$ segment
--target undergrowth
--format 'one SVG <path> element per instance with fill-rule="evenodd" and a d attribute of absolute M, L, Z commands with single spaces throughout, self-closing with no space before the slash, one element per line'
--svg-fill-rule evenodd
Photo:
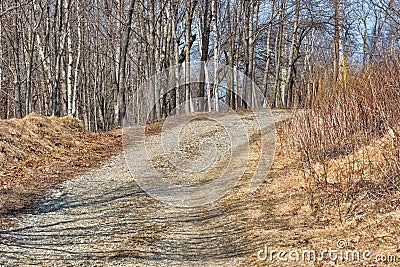
<path fill-rule="evenodd" d="M 399 175 L 400 149 L 400 56 L 396 55 L 386 60 L 367 67 L 353 74 L 346 84 L 346 88 L 340 88 L 335 91 L 327 90 L 317 99 L 310 109 L 300 111 L 289 123 L 289 132 L 301 152 L 305 180 L 314 212 L 329 220 L 339 218 L 341 222 L 348 219 L 362 220 L 371 208 L 375 212 L 387 212 L 398 208 L 400 204 L 400 179 Z"/>

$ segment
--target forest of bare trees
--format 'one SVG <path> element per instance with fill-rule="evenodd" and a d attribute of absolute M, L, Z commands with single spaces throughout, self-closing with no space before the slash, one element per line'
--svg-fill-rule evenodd
<path fill-rule="evenodd" d="M 247 107 L 230 91 L 222 95 L 218 87 L 201 83 L 196 85 L 186 84 L 166 93 L 161 87 L 153 86 L 148 92 L 142 92 L 138 89 L 149 77 L 169 67 L 199 61 L 218 62 L 239 70 L 252 79 L 264 93 L 270 106 L 281 108 L 304 107 L 311 105 L 317 95 L 327 90 L 346 87 L 347 76 L 380 61 L 387 60 L 400 50 L 400 3 L 395 0 L 330 0 L 326 1 L 294 0 L 99 0 L 92 1 L 61 0 L 9 0 L 0 2 L 0 118 L 22 117 L 34 111 L 40 114 L 57 116 L 72 115 L 83 120 L 87 129 L 91 131 L 106 130 L 123 125 L 128 103 L 135 103 L 140 111 L 142 93 L 149 94 L 151 99 L 157 99 L 153 119 L 164 117 L 179 104 L 196 97 L 217 98 L 235 109 Z M 218 101 L 201 103 L 186 102 L 185 111 L 218 109 Z M 185 67 L 185 81 L 190 77 L 190 68 Z M 195 75 L 205 76 L 204 71 Z"/>

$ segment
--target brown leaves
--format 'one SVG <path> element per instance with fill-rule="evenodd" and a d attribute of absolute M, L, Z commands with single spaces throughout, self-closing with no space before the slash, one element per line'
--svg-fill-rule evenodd
<path fill-rule="evenodd" d="M 87 133 L 83 130 L 82 121 L 69 117 L 58 118 L 54 117 L 44 117 L 33 113 L 23 119 L 16 119 L 0 121 L 0 166 L 0 203 L 8 203 L 6 206 L 0 204 L 0 214 L 8 213 L 16 209 L 25 208 L 30 204 L 34 197 L 45 189 L 44 184 L 53 184 L 70 178 L 97 164 L 112 155 L 120 152 L 122 148 L 122 135 L 120 130 L 107 133 Z M 8 196 L 10 191 L 24 199 L 18 199 L 17 203 L 25 203 L 22 207 L 18 204 L 7 201 Z M 25 194 L 18 194 L 19 190 L 23 190 Z"/>

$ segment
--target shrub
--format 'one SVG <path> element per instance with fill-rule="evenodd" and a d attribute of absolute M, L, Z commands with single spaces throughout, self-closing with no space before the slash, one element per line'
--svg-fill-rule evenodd
<path fill-rule="evenodd" d="M 322 206 L 335 204 L 341 216 L 343 212 L 340 208 L 342 204 L 350 202 L 354 204 L 347 205 L 347 215 L 355 204 L 356 199 L 360 200 L 361 193 L 370 190 L 377 192 L 377 188 L 382 189 L 379 195 L 387 197 L 388 188 L 398 186 L 389 181 L 398 181 L 399 171 L 398 164 L 400 160 L 399 130 L 400 107 L 400 58 L 397 54 L 389 59 L 359 70 L 347 81 L 346 88 L 339 88 L 335 93 L 331 90 L 320 95 L 310 109 L 299 112 L 290 122 L 289 126 L 292 137 L 301 152 L 304 174 L 314 208 L 322 209 Z M 381 185 L 388 185 L 384 189 Z"/>

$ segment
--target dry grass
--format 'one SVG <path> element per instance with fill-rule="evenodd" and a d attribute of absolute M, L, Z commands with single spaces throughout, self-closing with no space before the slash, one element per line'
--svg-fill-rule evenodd
<path fill-rule="evenodd" d="M 292 133 L 291 137 L 300 150 L 303 164 L 302 168 L 309 195 L 315 214 L 327 220 L 339 220 L 343 222 L 355 219 L 362 220 L 368 214 L 380 212 L 390 212 L 397 209 L 400 204 L 399 188 L 400 184 L 399 172 L 400 152 L 399 126 L 400 110 L 397 106 L 400 102 L 400 59 L 398 55 L 390 60 L 380 63 L 358 72 L 348 82 L 346 89 L 341 89 L 334 93 L 327 93 L 316 102 L 311 109 L 296 116 L 290 123 L 288 132 Z"/>
<path fill-rule="evenodd" d="M 86 133 L 83 129 L 82 121 L 69 117 L 44 117 L 33 113 L 22 119 L 0 120 L 0 216 L 9 215 L 29 207 L 34 199 L 49 186 L 72 177 L 96 165 L 106 158 L 121 151 L 121 131 L 106 133 Z"/>
<path fill-rule="evenodd" d="M 247 182 L 251 178 L 259 160 L 260 146 L 260 136 L 256 134 L 251 138 L 249 162 L 240 184 L 228 195 L 220 200 L 225 210 L 232 210 L 228 215 L 235 220 L 246 222 L 246 238 L 242 241 L 249 240 L 254 242 L 241 245 L 252 252 L 250 260 L 251 266 L 273 266 L 267 262 L 259 262 L 256 253 L 265 244 L 274 249 L 283 249 L 287 251 L 293 249 L 314 249 L 318 251 L 331 247 L 335 248 L 336 240 L 343 239 L 349 243 L 349 248 L 361 250 L 367 249 L 393 256 L 400 251 L 399 240 L 400 211 L 388 210 L 377 213 L 374 219 L 360 218 L 360 211 L 372 208 L 376 210 L 379 201 L 367 199 L 374 196 L 381 198 L 383 207 L 389 208 L 385 195 L 398 192 L 396 171 L 392 174 L 388 173 L 386 178 L 378 176 L 373 180 L 372 174 L 381 173 L 382 166 L 386 168 L 385 161 L 395 162 L 394 158 L 398 140 L 398 128 L 394 127 L 388 130 L 380 137 L 373 140 L 350 153 L 344 153 L 326 159 L 327 178 L 328 184 L 334 184 L 339 175 L 359 175 L 361 169 L 370 180 L 363 179 L 364 184 L 356 183 L 346 191 L 353 201 L 341 202 L 341 214 L 344 214 L 342 208 L 350 203 L 355 209 L 351 220 L 340 222 L 336 206 L 332 205 L 330 210 L 324 210 L 323 216 L 327 218 L 331 215 L 330 220 L 320 220 L 313 214 L 312 206 L 300 170 L 305 170 L 304 174 L 311 175 L 302 165 L 301 156 L 302 150 L 291 147 L 287 133 L 290 128 L 282 122 L 276 125 L 277 137 L 275 160 L 265 183 L 256 192 L 248 192 Z M 31 158 L 32 162 L 42 162 L 43 168 L 49 168 L 47 173 L 43 172 L 43 176 L 48 176 L 47 182 L 56 182 L 69 177 L 65 174 L 74 166 L 69 160 L 93 163 L 93 154 L 105 156 L 112 150 L 119 147 L 120 133 L 104 134 L 85 134 L 79 126 L 79 121 L 73 121 L 69 118 L 43 118 L 36 115 L 31 116 L 50 124 L 42 128 L 44 138 L 26 138 L 27 130 L 23 123 L 31 123 L 32 118 L 14 121 L 19 128 L 19 139 L 24 140 L 22 144 L 8 151 L 6 166 L 21 166 L 23 162 Z M 317 207 L 329 207 L 329 202 L 336 197 L 335 193 L 340 191 L 325 190 L 317 185 L 308 184 L 314 195 L 314 213 Z M 40 192 L 32 186 L 42 185 L 47 181 L 37 176 L 31 176 L 24 174 L 21 181 L 29 177 L 34 178 L 31 183 L 31 187 L 20 182 L 10 189 L 20 194 L 18 199 L 24 199 L 21 194 L 22 187 L 31 195 Z M 70 145 L 63 154 L 54 154 L 59 158 L 55 160 L 51 158 L 52 153 L 45 154 L 47 150 L 56 149 L 55 140 L 59 140 L 59 146 L 66 146 L 67 140 Z M 369 158 L 371 163 L 369 169 L 363 166 L 351 167 L 350 161 L 356 162 L 358 158 Z M 25 153 L 24 147 L 29 147 L 31 141 L 37 141 L 39 153 Z M 359 262 L 352 264 L 337 262 L 324 262 L 323 266 L 360 266 Z M 89 161 L 86 156 L 78 153 L 79 148 L 92 155 Z M 19 159 L 12 156 L 17 150 L 27 158 Z M 0 126 L 15 131 L 7 122 L 1 121 Z M 312 166 L 317 172 L 321 163 L 314 161 Z M 303 266 L 322 266 L 322 264 L 312 262 Z M 61 128 L 53 132 L 49 126 L 53 125 Z M 27 127 L 40 137 L 37 129 Z M 66 125 L 61 127 L 61 120 L 65 120 Z M 326 204 L 316 202 L 324 200 L 326 196 Z M 17 167 L 25 172 L 30 170 Z M 78 145 L 82 141 L 86 146 Z M 161 125 L 154 125 L 155 130 Z M 7 134 L 7 138 L 11 138 L 11 134 Z M 59 169 L 59 175 L 54 174 Z M 394 165 L 389 169 L 395 170 Z M 339 166 L 348 168 L 343 170 Z M 77 122 L 77 127 L 72 126 Z M 365 222 L 360 224 L 360 219 Z"/>

